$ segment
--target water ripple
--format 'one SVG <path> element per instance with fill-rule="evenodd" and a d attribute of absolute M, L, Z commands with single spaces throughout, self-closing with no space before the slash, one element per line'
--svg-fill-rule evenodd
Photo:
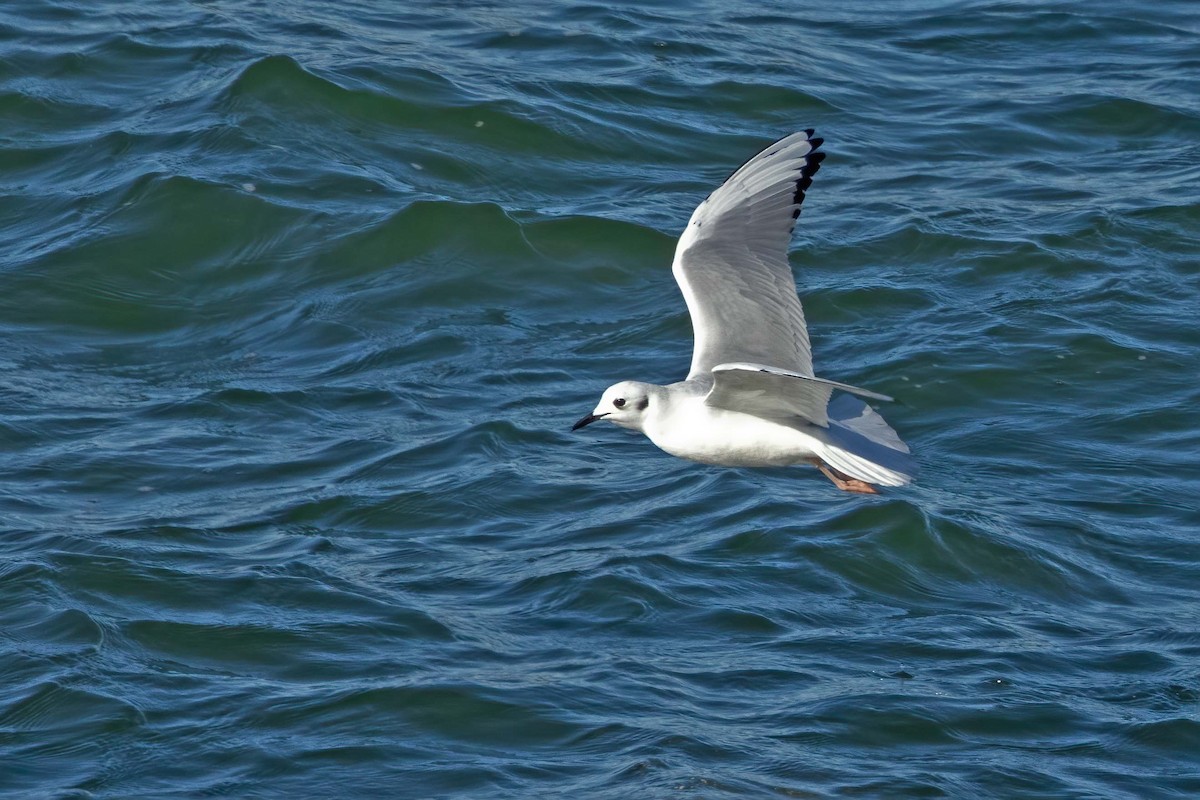
<path fill-rule="evenodd" d="M 395 8 L 371 1 L 264 8 L 247 2 L 160 7 L 15 1 L 0 10 L 0 226 L 8 246 L 0 260 L 0 542 L 0 672 L 10 690 L 0 706 L 0 791 L 29 796 L 391 795 L 398 785 L 419 796 L 1180 797 L 1200 794 L 1191 760 L 1200 743 L 1196 468 L 1197 276 L 1195 20 L 1182 6 L 906 2 L 898 7 L 837 6 L 784 13 L 742 4 L 684 13 L 654 4 Z M 814 470 L 723 470 L 676 461 L 616 429 L 568 430 L 611 381 L 680 379 L 692 345 L 688 316 L 668 270 L 676 234 L 697 202 L 763 141 L 811 124 L 826 137 L 829 157 L 807 202 L 793 257 L 821 373 L 897 396 L 887 416 L 913 445 L 923 473 L 915 487 L 870 498 L 838 495 Z"/>

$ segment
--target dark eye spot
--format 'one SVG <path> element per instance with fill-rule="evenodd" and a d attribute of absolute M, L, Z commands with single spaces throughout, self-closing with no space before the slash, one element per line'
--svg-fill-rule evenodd
<path fill-rule="evenodd" d="M 627 401 L 623 398 L 616 398 L 613 402 L 614 406 L 619 409 L 624 407 Z"/>

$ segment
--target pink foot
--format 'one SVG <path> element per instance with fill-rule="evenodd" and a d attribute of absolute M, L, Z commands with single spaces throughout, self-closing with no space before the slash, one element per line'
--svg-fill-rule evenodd
<path fill-rule="evenodd" d="M 814 459 L 813 462 L 818 469 L 841 490 L 854 493 L 871 494 L 879 494 L 878 490 L 868 483 L 840 472 L 821 461 Z"/>

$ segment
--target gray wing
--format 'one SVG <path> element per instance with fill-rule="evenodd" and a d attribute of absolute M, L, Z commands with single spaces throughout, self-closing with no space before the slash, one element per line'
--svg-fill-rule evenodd
<path fill-rule="evenodd" d="M 672 268 L 691 315 L 695 341 L 689 379 L 703 376 L 720 363 L 748 360 L 768 364 L 809 376 L 813 375 L 811 351 L 803 312 L 787 255 L 793 228 L 806 192 L 825 154 L 816 150 L 822 142 L 811 129 L 786 136 L 765 149 L 737 170 L 695 210 L 678 243 Z"/>
<path fill-rule="evenodd" d="M 728 363 L 714 366 L 712 370 L 713 386 L 705 398 L 706 405 L 768 418 L 781 419 L 798 416 L 818 426 L 827 427 L 829 423 L 830 396 L 835 389 L 882 401 L 892 401 L 890 397 L 845 384 L 759 364 L 747 363 Z"/>
<path fill-rule="evenodd" d="M 829 427 L 819 432 L 825 446 L 820 455 L 825 462 L 834 468 L 865 481 L 888 486 L 897 486 L 910 483 L 918 471 L 917 463 L 909 453 L 909 449 L 883 418 L 858 398 L 841 395 L 828 406 Z"/>

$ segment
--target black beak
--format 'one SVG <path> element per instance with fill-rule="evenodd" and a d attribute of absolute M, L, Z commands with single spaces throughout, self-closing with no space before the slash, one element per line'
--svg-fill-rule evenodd
<path fill-rule="evenodd" d="M 596 415 L 592 413 L 589 413 L 579 420 L 572 426 L 571 430 L 575 431 L 608 415 L 605 414 Z"/>

